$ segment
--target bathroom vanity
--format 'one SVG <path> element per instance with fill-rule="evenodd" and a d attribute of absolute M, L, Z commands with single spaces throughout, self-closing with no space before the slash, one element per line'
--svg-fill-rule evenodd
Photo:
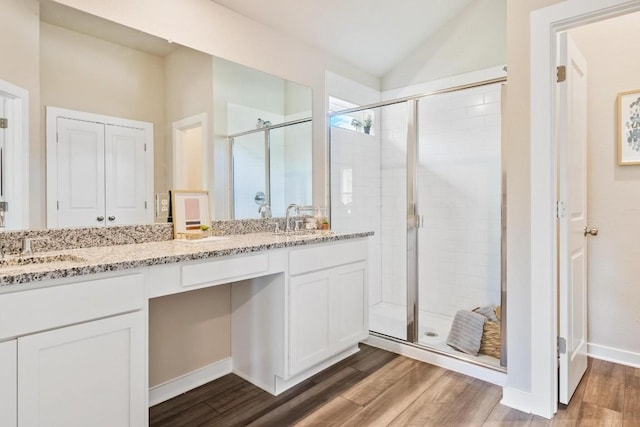
<path fill-rule="evenodd" d="M 273 394 L 281 392 L 358 350 L 357 344 L 368 335 L 368 233 L 331 233 L 291 236 L 257 233 L 230 236 L 217 241 L 198 243 L 170 241 L 58 251 L 44 263 L 38 264 L 0 266 L 0 426 L 38 426 L 45 420 L 47 425 L 84 426 L 143 426 L 148 424 L 148 299 L 231 283 L 232 362 L 229 370 Z"/>

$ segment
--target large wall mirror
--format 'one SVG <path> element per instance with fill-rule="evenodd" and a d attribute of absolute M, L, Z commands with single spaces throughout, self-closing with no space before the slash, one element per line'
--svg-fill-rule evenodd
<path fill-rule="evenodd" d="M 127 198 L 138 197 L 129 184 L 137 177 L 121 173 L 114 183 L 82 179 L 82 169 L 93 169 L 98 150 L 106 150 L 104 166 L 107 182 L 110 170 L 117 171 L 151 153 L 152 173 L 147 181 L 147 209 L 156 210 L 157 203 L 170 189 L 209 190 L 213 219 L 230 219 L 259 218 L 258 205 L 269 202 L 274 215 L 283 215 L 287 203 L 311 204 L 312 148 L 311 125 L 311 89 L 301 85 L 137 31 L 49 0 L 41 0 L 39 5 L 38 70 L 39 86 L 36 91 L 30 87 L 30 100 L 38 102 L 38 109 L 31 108 L 30 119 L 39 123 L 40 152 L 30 154 L 46 158 L 48 181 L 62 182 L 62 171 L 71 171 L 64 177 L 74 189 L 55 197 L 76 197 L 78 206 L 94 203 L 96 186 L 122 188 L 118 203 L 127 204 Z M 114 131 L 107 129 L 102 142 L 95 135 L 104 131 L 87 130 L 85 126 L 67 126 L 65 112 L 87 114 L 85 122 L 100 122 L 106 129 L 121 118 Z M 34 222 L 32 214 L 30 228 L 40 228 L 64 223 L 51 223 L 51 209 L 61 209 L 47 199 L 52 183 L 47 181 L 38 198 L 48 212 L 39 224 Z M 144 128 L 145 124 L 152 124 L 152 147 L 131 148 L 129 129 Z M 57 126 L 56 131 L 65 149 L 50 144 L 52 126 Z M 56 150 L 58 158 L 68 156 L 68 163 L 51 164 L 51 153 Z M 92 215 L 98 218 L 104 216 L 103 223 L 78 225 L 109 225 L 110 213 Z M 6 67 L 0 67 L 0 81 L 12 82 L 10 73 L 2 74 Z M 89 189 L 77 198 L 74 192 L 81 183 Z M 133 221 L 150 222 L 154 216 L 146 215 Z M 55 112 L 61 119 L 57 121 L 51 118 Z M 109 134 L 116 144 L 109 146 Z M 50 175 L 55 168 L 59 175 Z M 7 216 L 11 215 L 11 200 Z"/>

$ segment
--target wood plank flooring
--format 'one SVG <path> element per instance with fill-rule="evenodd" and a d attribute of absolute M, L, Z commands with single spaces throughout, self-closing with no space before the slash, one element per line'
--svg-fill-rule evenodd
<path fill-rule="evenodd" d="M 520 412 L 500 405 L 501 388 L 473 378 L 365 345 L 361 345 L 361 351 L 278 396 L 273 396 L 232 374 L 226 376 L 165 402 L 150 408 L 150 427 L 213 426 L 296 426 L 300 427 L 359 426 L 541 426 L 605 426 L 640 427 L 640 370 L 597 360 L 590 360 L 588 370 L 569 405 L 562 406 L 552 421 Z"/>

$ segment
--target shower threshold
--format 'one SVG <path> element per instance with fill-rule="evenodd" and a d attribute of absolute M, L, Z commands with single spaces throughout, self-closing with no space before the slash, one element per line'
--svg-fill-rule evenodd
<path fill-rule="evenodd" d="M 420 311 L 419 328 L 419 341 L 415 343 L 406 342 L 406 308 L 402 306 L 384 303 L 380 303 L 370 307 L 370 331 L 371 335 L 409 345 L 413 347 L 432 352 L 501 372 L 506 372 L 506 368 L 500 365 L 500 360 L 494 357 L 482 354 L 475 356 L 458 351 L 447 345 L 446 341 L 452 321 L 451 317 L 424 311 Z"/>

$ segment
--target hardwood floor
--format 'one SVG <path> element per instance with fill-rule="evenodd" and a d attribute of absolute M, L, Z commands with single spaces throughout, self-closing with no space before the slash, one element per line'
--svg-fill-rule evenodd
<path fill-rule="evenodd" d="M 520 412 L 500 405 L 501 388 L 479 380 L 362 344 L 361 351 L 278 396 L 274 396 L 231 374 L 172 399 L 150 408 L 150 427 L 209 426 L 346 426 L 603 426 L 640 427 L 640 370 L 597 360 L 591 360 L 587 372 L 569 405 L 561 408 L 552 421 Z"/>

